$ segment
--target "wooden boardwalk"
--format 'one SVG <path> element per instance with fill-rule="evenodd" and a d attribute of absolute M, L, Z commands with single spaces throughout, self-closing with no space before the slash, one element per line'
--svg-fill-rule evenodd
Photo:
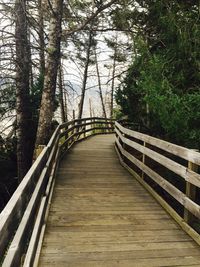
<path fill-rule="evenodd" d="M 185 233 L 184 233 L 176 223 L 136 180 L 120 165 L 114 149 L 114 135 L 99 135 L 88 139 L 75 145 L 68 155 L 63 159 L 58 172 L 44 240 L 40 258 L 39 266 L 44 267 L 119 267 L 137 267 L 168 266 L 200 266 L 200 247 Z"/>

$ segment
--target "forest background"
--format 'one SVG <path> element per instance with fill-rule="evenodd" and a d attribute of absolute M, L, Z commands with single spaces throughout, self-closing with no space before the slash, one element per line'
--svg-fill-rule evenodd
<path fill-rule="evenodd" d="M 1 127 L 0 136 L 0 210 L 4 206 L 30 167 L 33 161 L 34 149 L 39 145 L 46 144 L 56 125 L 71 119 L 87 116 L 98 116 L 109 117 L 118 119 L 125 118 L 133 122 L 136 128 L 144 132 L 187 147 L 200 149 L 200 71 L 200 18 L 200 1 L 184 0 L 166 1 L 162 0 L 154 1 L 147 0 L 143 1 L 113 0 L 108 1 L 48 0 L 29 1 L 25 0 L 1 1 L 0 16 L 0 123 Z"/>

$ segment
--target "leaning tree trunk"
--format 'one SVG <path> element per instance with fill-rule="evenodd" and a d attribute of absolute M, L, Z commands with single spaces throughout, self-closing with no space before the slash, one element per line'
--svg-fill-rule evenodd
<path fill-rule="evenodd" d="M 113 66 L 112 77 L 111 92 L 110 108 L 110 118 L 113 118 L 113 109 L 114 95 L 115 79 L 116 63 L 116 53 L 117 55 L 116 47 L 114 51 Z"/>
<path fill-rule="evenodd" d="M 16 103 L 17 125 L 17 157 L 18 173 L 18 177 L 19 183 L 27 172 L 31 165 L 32 158 L 32 154 L 30 150 L 31 143 L 30 136 L 30 127 L 31 114 L 30 110 L 29 87 L 29 76 L 30 64 L 29 59 L 30 55 L 29 45 L 27 33 L 26 5 L 26 0 L 15 0 L 15 11 L 16 15 L 15 30 L 16 56 Z"/>
<path fill-rule="evenodd" d="M 81 119 L 82 118 L 83 108 L 85 96 L 86 87 L 88 75 L 88 70 L 90 58 L 91 47 L 92 43 L 92 30 L 90 29 L 89 33 L 88 44 L 86 54 L 86 61 L 85 63 L 84 74 L 82 88 L 81 97 L 79 105 L 78 119 Z"/>
<path fill-rule="evenodd" d="M 39 30 L 38 34 L 39 40 L 39 50 L 40 68 L 40 73 L 44 75 L 45 69 L 45 48 L 44 31 L 44 20 L 43 3 L 44 5 L 43 0 L 38 0 L 38 18 Z"/>
<path fill-rule="evenodd" d="M 100 100 L 101 100 L 103 115 L 105 119 L 107 117 L 106 114 L 105 104 L 104 103 L 102 90 L 101 83 L 99 68 L 97 56 L 96 52 L 96 48 L 95 50 L 95 54 L 96 68 L 98 82 L 99 90 Z"/>
<path fill-rule="evenodd" d="M 41 103 L 39 118 L 38 128 L 36 142 L 36 147 L 39 145 L 44 145 L 48 142 L 51 132 L 51 125 L 53 114 L 55 99 L 56 81 L 58 68 L 60 59 L 60 53 L 61 31 L 62 31 L 61 27 L 63 8 L 63 0 L 54 0 L 51 7 L 52 11 L 52 15 L 50 23 L 49 39 L 48 50 L 47 48 L 48 54 L 46 65 L 44 81 L 44 86 Z"/>
<path fill-rule="evenodd" d="M 67 110 L 65 108 L 64 98 L 63 87 L 63 76 L 62 67 L 62 63 L 60 62 L 58 74 L 58 79 L 59 95 L 59 100 L 60 110 L 62 124 L 63 123 L 67 121 L 67 112 L 66 114 Z"/>

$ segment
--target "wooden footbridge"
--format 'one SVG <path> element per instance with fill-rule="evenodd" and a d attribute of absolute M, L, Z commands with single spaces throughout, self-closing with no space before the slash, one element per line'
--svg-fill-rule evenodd
<path fill-rule="evenodd" d="M 87 118 L 80 120 L 75 120 L 58 126 L 47 146 L 42 151 L 12 197 L 0 216 L 0 258 L 2 267 L 18 266 L 63 267 L 119 267 L 187 266 L 200 266 L 200 236 L 191 226 L 192 221 L 199 222 L 200 214 L 199 198 L 200 176 L 197 169 L 200 164 L 200 153 L 163 141 L 129 129 L 116 122 L 99 118 Z M 183 186 L 178 188 L 174 181 L 167 178 L 169 173 L 173 173 L 176 181 L 180 181 Z M 179 215 L 172 207 L 174 203 L 180 206 Z M 165 192 L 170 197 L 170 201 L 164 201 Z M 166 171 L 160 171 L 158 165 Z"/>

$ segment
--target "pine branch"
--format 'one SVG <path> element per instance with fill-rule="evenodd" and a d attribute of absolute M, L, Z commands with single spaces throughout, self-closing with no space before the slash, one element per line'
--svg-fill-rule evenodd
<path fill-rule="evenodd" d="M 72 34 L 85 28 L 87 25 L 89 23 L 94 19 L 103 11 L 109 7 L 113 4 L 117 2 L 117 0 L 113 0 L 108 3 L 99 7 L 96 11 L 96 12 L 91 15 L 84 23 L 75 29 L 70 31 L 64 30 L 63 29 L 63 33 L 64 33 L 64 31 L 67 36 Z"/>
<path fill-rule="evenodd" d="M 107 81 L 106 84 L 107 84 L 114 79 L 121 76 L 123 74 L 127 72 L 129 70 L 127 69 L 121 72 L 121 73 L 116 75 Z"/>

